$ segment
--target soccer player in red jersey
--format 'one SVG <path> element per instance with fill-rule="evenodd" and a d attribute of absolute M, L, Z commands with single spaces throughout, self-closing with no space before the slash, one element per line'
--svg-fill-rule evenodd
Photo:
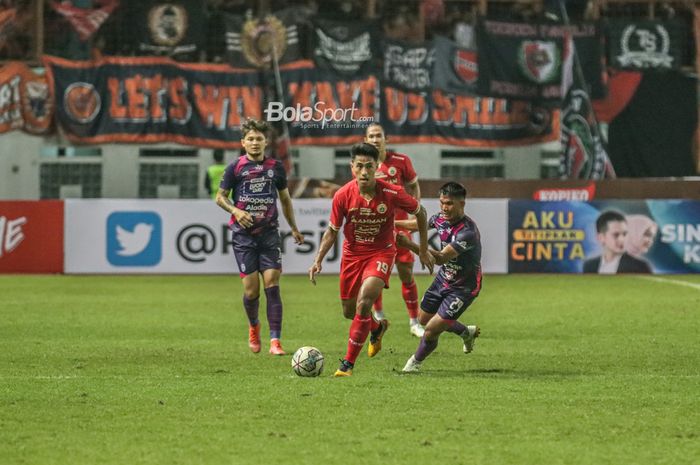
<path fill-rule="evenodd" d="M 351 167 L 354 178 L 337 191 L 333 198 L 329 226 L 322 238 L 318 253 L 309 269 L 309 278 L 315 284 L 315 275 L 322 270 L 322 261 L 335 242 L 338 232 L 342 226 L 345 239 L 342 252 L 340 279 L 340 297 L 345 318 L 352 319 L 346 354 L 334 376 L 350 376 L 357 358 L 368 336 L 371 336 L 367 354 L 372 358 L 381 348 L 382 338 L 388 326 L 388 321 L 372 319 L 371 307 L 383 288 L 387 287 L 396 252 L 395 243 L 394 220 L 395 210 L 402 209 L 415 215 L 420 239 L 418 253 L 421 264 L 432 272 L 435 260 L 428 251 L 427 213 L 417 200 L 409 195 L 400 187 L 375 178 L 379 154 L 375 146 L 362 142 L 351 147 Z"/>
<path fill-rule="evenodd" d="M 373 123 L 368 126 L 365 133 L 365 142 L 375 146 L 379 152 L 378 165 L 376 177 L 391 184 L 402 186 L 406 192 L 420 202 L 420 190 L 417 174 L 408 155 L 386 150 L 387 139 L 381 124 Z M 418 292 L 413 273 L 414 256 L 411 250 L 398 246 L 395 263 L 402 286 L 402 295 L 408 313 L 410 334 L 420 338 L 424 335 L 424 329 L 419 322 Z M 381 292 L 374 304 L 374 316 L 378 319 L 384 318 Z M 411 239 L 411 232 L 404 228 L 396 227 L 396 233 Z M 395 220 L 402 220 L 408 219 L 408 214 L 403 210 L 397 210 Z"/>

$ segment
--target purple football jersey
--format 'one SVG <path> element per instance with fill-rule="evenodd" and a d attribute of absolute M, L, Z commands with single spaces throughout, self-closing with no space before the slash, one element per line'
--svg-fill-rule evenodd
<path fill-rule="evenodd" d="M 244 231 L 250 234 L 257 234 L 278 227 L 278 209 L 277 205 L 278 191 L 287 188 L 287 178 L 282 162 L 267 157 L 261 162 L 254 162 L 244 155 L 229 165 L 226 169 L 219 188 L 232 191 L 232 201 L 237 208 L 247 211 L 253 217 L 254 225 L 249 228 L 242 228 L 232 215 L 229 224 L 234 232 Z"/>
<path fill-rule="evenodd" d="M 452 246 L 458 253 L 457 257 L 442 265 L 436 274 L 435 281 L 440 283 L 442 287 L 466 291 L 473 296 L 477 296 L 481 288 L 482 275 L 481 264 L 481 251 L 480 234 L 475 222 L 466 215 L 454 224 L 451 224 L 438 213 L 429 219 L 429 227 L 436 229 L 441 242 L 441 249 L 448 245 Z"/>

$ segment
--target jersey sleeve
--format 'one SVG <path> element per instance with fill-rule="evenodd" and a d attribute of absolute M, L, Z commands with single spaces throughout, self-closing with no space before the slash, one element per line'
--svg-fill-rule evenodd
<path fill-rule="evenodd" d="M 397 201 L 396 206 L 401 209 L 411 214 L 417 214 L 420 209 L 420 205 L 417 200 L 408 194 L 403 188 L 399 187 L 397 191 Z"/>
<path fill-rule="evenodd" d="M 417 181 L 418 176 L 413 166 L 411 159 L 407 156 L 403 159 L 405 159 L 404 174 L 404 184 L 411 184 Z"/>
<path fill-rule="evenodd" d="M 435 214 L 431 216 L 428 221 L 428 228 L 431 229 L 435 229 L 436 227 L 436 222 L 440 215 L 439 214 Z"/>
<path fill-rule="evenodd" d="M 476 235 L 473 230 L 463 229 L 456 234 L 453 241 L 449 244 L 460 254 L 461 254 L 475 247 L 476 243 Z"/>
<path fill-rule="evenodd" d="M 342 226 L 345 215 L 345 196 L 343 195 L 343 191 L 337 191 L 332 200 L 331 214 L 329 222 L 329 227 L 338 232 Z"/>
<path fill-rule="evenodd" d="M 279 191 L 286 189 L 288 185 L 287 175 L 283 165 L 281 161 L 277 160 L 276 161 L 274 169 L 275 171 L 274 176 L 276 189 Z"/>
<path fill-rule="evenodd" d="M 236 162 L 235 162 L 228 165 L 225 170 L 218 188 L 231 191 L 235 186 L 236 184 L 235 173 L 235 168 Z"/>

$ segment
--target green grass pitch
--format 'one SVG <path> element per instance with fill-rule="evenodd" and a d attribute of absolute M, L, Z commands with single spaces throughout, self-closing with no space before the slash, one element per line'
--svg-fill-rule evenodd
<path fill-rule="evenodd" d="M 485 276 L 483 293 L 461 321 L 480 324 L 482 333 L 472 354 L 463 355 L 459 338 L 446 333 L 419 375 L 401 375 L 401 368 L 418 344 L 409 334 L 397 277 L 384 298 L 386 314 L 393 321 L 380 354 L 371 360 L 363 352 L 350 379 L 331 377 L 345 351 L 349 322 L 341 318 L 337 276 L 321 274 L 316 288 L 303 276 L 282 276 L 282 294 L 285 306 L 283 345 L 290 352 L 302 345 L 315 345 L 326 355 L 326 368 L 321 378 L 299 378 L 291 371 L 290 358 L 250 353 L 247 347 L 247 325 L 241 303 L 241 285 L 237 276 L 0 276 L 0 463 L 4 465 L 271 464 L 418 464 L 561 465 L 582 464 L 700 464 L 700 276 L 671 276 L 663 278 L 538 275 Z M 419 290 L 426 289 L 428 277 L 418 277 Z M 263 299 L 261 306 L 263 334 L 267 332 Z"/>

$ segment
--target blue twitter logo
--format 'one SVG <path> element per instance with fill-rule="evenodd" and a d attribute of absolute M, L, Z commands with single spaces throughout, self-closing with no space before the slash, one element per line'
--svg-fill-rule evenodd
<path fill-rule="evenodd" d="M 153 266 L 158 264 L 162 257 L 162 222 L 160 217 L 157 213 L 148 211 L 124 211 L 110 214 L 107 219 L 107 258 L 109 263 L 115 266 Z"/>

